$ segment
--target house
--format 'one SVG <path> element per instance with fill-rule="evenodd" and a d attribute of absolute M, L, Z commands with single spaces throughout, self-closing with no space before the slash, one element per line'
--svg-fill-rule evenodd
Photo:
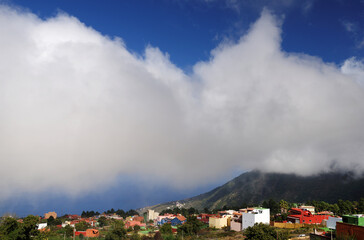
<path fill-rule="evenodd" d="M 45 219 L 50 219 L 48 218 L 52 216 L 55 220 L 57 217 L 57 213 L 55 212 L 47 212 L 49 213 L 45 213 L 44 216 Z"/>
<path fill-rule="evenodd" d="M 168 216 L 159 216 L 153 221 L 155 221 L 155 225 L 162 225 L 166 223 L 167 223 L 168 219 L 167 220 Z"/>
<path fill-rule="evenodd" d="M 144 222 L 144 217 L 142 216 L 135 215 L 133 218 L 134 221 Z"/>
<path fill-rule="evenodd" d="M 364 226 L 364 214 L 355 214 L 351 215 L 344 215 L 342 218 L 343 222 L 346 223 L 360 226 Z"/>
<path fill-rule="evenodd" d="M 289 211 L 289 215 L 287 217 L 287 221 L 294 223 L 315 224 L 321 224 L 326 218 L 326 220 L 331 216 L 329 215 L 321 215 L 317 214 L 313 215 L 309 210 L 306 210 L 298 208 L 293 208 Z"/>
<path fill-rule="evenodd" d="M 181 225 L 185 223 L 186 222 L 186 218 L 184 216 L 180 215 L 176 217 L 171 220 L 170 222 L 172 226 Z"/>
<path fill-rule="evenodd" d="M 99 230 L 95 229 L 88 229 L 85 231 L 75 231 L 75 236 L 78 236 L 83 235 L 83 236 L 88 238 L 99 237 Z"/>
<path fill-rule="evenodd" d="M 133 227 L 135 226 L 146 227 L 146 224 L 145 223 L 141 223 L 140 221 L 131 220 L 133 221 L 126 221 L 125 224 L 125 228 Z"/>
<path fill-rule="evenodd" d="M 231 218 L 230 226 L 230 230 L 237 231 L 241 231 L 242 229 L 242 213 L 236 212 L 235 212 L 232 219 Z"/>
<path fill-rule="evenodd" d="M 154 211 L 155 210 L 149 209 L 147 213 L 147 221 L 154 220 L 159 216 L 159 213 Z"/>
<path fill-rule="evenodd" d="M 80 219 L 81 217 L 81 216 L 74 214 L 72 215 L 67 215 L 66 218 L 73 220 Z"/>
<path fill-rule="evenodd" d="M 209 222 L 209 218 L 211 217 L 215 217 L 217 215 L 215 214 L 209 214 L 201 213 L 203 214 L 199 214 L 197 217 L 197 219 L 206 224 L 210 223 Z"/>
<path fill-rule="evenodd" d="M 210 217 L 209 220 L 209 227 L 211 228 L 215 228 L 220 229 L 224 227 L 228 226 L 228 218 L 226 218 L 217 216 L 215 217 Z"/>
<path fill-rule="evenodd" d="M 242 212 L 242 230 L 246 229 L 248 227 L 254 226 L 255 222 L 256 223 L 270 224 L 270 209 L 266 208 L 263 208 L 257 207 L 247 210 L 246 212 Z"/>
<path fill-rule="evenodd" d="M 340 217 L 336 217 L 330 216 L 328 219 L 326 224 L 327 228 L 332 229 L 336 229 L 336 226 L 337 222 L 342 222 L 342 218 Z"/>
<path fill-rule="evenodd" d="M 161 216 L 156 216 L 158 217 L 154 220 L 154 224 L 157 225 L 162 225 L 166 223 L 170 223 L 173 218 L 176 217 L 175 215 L 166 213 L 167 214 L 165 214 Z"/>
<path fill-rule="evenodd" d="M 315 214 L 315 207 L 313 206 L 308 206 L 302 205 L 298 208 L 304 210 L 309 211 L 312 213 L 310 214 Z"/>
<path fill-rule="evenodd" d="M 37 224 L 38 226 L 38 230 L 39 230 L 43 229 L 47 227 L 47 223 L 41 223 Z"/>

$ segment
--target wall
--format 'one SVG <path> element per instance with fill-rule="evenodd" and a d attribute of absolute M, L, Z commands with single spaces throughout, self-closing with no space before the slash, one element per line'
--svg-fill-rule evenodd
<path fill-rule="evenodd" d="M 213 228 L 214 227 L 219 229 L 227 226 L 227 218 L 220 218 L 210 217 L 209 220 L 209 227 Z"/>
<path fill-rule="evenodd" d="M 355 236 L 356 239 L 364 239 L 364 227 L 345 223 L 338 222 L 336 226 L 336 235 L 339 236 Z"/>
<path fill-rule="evenodd" d="M 270 210 L 268 209 L 256 209 L 253 211 L 257 211 L 260 213 L 255 214 L 251 212 L 246 213 L 242 213 L 242 228 L 243 230 L 248 227 L 253 226 L 254 226 L 255 223 L 259 223 L 270 224 Z"/>
<path fill-rule="evenodd" d="M 255 223 L 259 223 L 270 224 L 270 210 L 268 209 L 258 209 L 258 211 L 262 211 L 262 213 L 256 214 L 255 215 Z"/>
<path fill-rule="evenodd" d="M 304 227 L 304 224 L 296 223 L 288 223 L 274 222 L 273 225 L 274 227 L 281 228 L 285 228 L 292 229 Z"/>
<path fill-rule="evenodd" d="M 159 213 L 154 211 L 154 210 L 149 209 L 148 211 L 147 218 L 148 222 L 150 220 L 155 220 L 159 215 Z"/>
<path fill-rule="evenodd" d="M 342 218 L 334 217 L 329 217 L 326 223 L 326 226 L 331 229 L 336 229 L 336 223 L 338 222 L 342 222 Z"/>
<path fill-rule="evenodd" d="M 255 220 L 255 214 L 247 213 L 243 213 L 242 216 L 242 228 L 243 230 L 247 228 L 247 227 L 254 226 Z"/>
<path fill-rule="evenodd" d="M 231 221 L 230 230 L 237 231 L 242 231 L 242 223 L 233 221 Z"/>

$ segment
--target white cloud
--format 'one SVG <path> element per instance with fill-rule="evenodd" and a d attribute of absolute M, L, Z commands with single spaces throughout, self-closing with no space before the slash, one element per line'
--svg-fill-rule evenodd
<path fill-rule="evenodd" d="M 0 9 L 0 74 L 0 159 L 1 163 L 0 176 L 1 197 L 5 198 L 20 192 L 34 192 L 55 189 L 73 195 L 110 185 L 119 174 L 132 173 L 153 181 L 166 181 L 178 187 L 187 187 L 215 180 L 235 168 L 246 169 L 258 168 L 263 170 L 309 174 L 328 169 L 330 165 L 362 171 L 364 134 L 361 129 L 364 118 L 364 91 L 357 82 L 358 77 L 312 57 L 287 53 L 280 50 L 281 34 L 280 22 L 266 10 L 261 17 L 237 43 L 225 43 L 213 50 L 210 61 L 196 63 L 192 74 L 188 75 L 169 61 L 168 55 L 153 47 L 147 47 L 144 56 L 136 56 L 129 52 L 120 39 L 111 39 L 86 26 L 75 18 L 65 15 L 43 20 L 29 13 L 18 12 L 3 5 Z"/>
<path fill-rule="evenodd" d="M 364 86 L 364 65 L 363 61 L 358 60 L 354 57 L 353 57 L 346 60 L 341 67 L 341 72 L 352 77 L 359 83 Z"/>
<path fill-rule="evenodd" d="M 346 31 L 351 32 L 356 32 L 357 27 L 355 23 L 347 21 L 342 21 L 342 25 L 343 25 Z"/>

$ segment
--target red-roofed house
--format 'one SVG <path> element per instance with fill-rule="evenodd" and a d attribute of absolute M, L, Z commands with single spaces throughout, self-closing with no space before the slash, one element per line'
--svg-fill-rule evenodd
<path fill-rule="evenodd" d="M 321 224 L 323 220 L 328 219 L 330 215 L 313 215 L 310 211 L 302 209 L 297 208 L 293 208 L 289 211 L 289 215 L 287 216 L 287 220 L 294 223 L 315 224 Z"/>

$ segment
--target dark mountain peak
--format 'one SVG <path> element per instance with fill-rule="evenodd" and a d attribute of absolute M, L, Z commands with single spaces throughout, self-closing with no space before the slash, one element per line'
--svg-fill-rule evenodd
<path fill-rule="evenodd" d="M 305 202 L 311 200 L 318 200 L 332 203 L 336 202 L 340 199 L 347 200 L 357 200 L 364 196 L 364 175 L 355 174 L 352 172 L 338 172 L 336 171 L 324 172 L 309 176 L 303 176 L 294 174 L 280 173 L 268 173 L 257 170 L 253 170 L 248 172 L 244 173 L 219 187 L 208 192 L 194 197 L 179 201 L 177 202 L 185 207 L 193 207 L 198 209 L 211 208 L 221 208 L 224 206 L 239 206 L 244 203 L 249 204 L 258 204 L 265 200 L 273 199 L 277 201 L 282 199 L 292 202 Z M 176 202 L 171 202 L 154 206 L 153 208 L 159 210 L 169 207 L 173 207 Z"/>

